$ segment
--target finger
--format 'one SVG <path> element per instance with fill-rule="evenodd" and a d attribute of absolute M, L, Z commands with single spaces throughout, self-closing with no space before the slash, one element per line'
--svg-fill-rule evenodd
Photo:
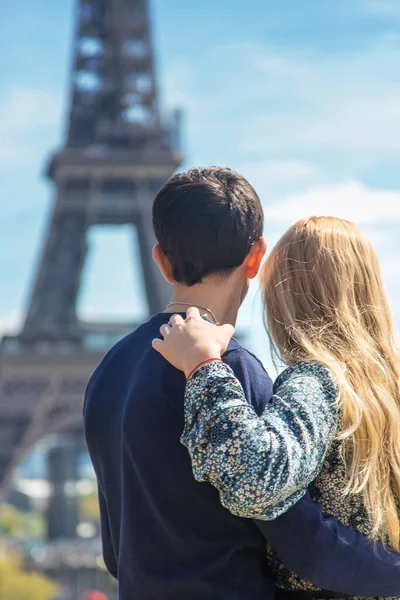
<path fill-rule="evenodd" d="M 163 342 L 164 344 L 163 340 L 159 339 L 160 338 L 156 338 L 152 340 L 152 346 L 156 351 L 161 353 Z"/>
<path fill-rule="evenodd" d="M 170 333 L 171 329 L 170 325 L 168 324 L 163 324 L 160 328 L 160 333 L 164 338 Z"/>
<path fill-rule="evenodd" d="M 174 325 L 183 324 L 184 322 L 184 320 L 181 315 L 175 314 L 170 318 L 169 324 L 172 328 Z"/>
<path fill-rule="evenodd" d="M 186 313 L 186 319 L 191 318 L 201 318 L 199 309 L 196 307 L 189 307 Z"/>

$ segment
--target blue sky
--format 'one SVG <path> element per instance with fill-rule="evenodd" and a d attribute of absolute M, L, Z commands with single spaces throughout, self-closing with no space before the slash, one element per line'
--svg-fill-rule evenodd
<path fill-rule="evenodd" d="M 354 220 L 366 230 L 377 248 L 396 321 L 400 325 L 400 264 L 397 238 L 400 232 L 400 9 L 399 0 L 280 0 L 214 1 L 152 0 L 153 34 L 162 107 L 180 106 L 185 110 L 184 135 L 185 166 L 197 164 L 226 164 L 244 173 L 257 188 L 265 205 L 267 238 L 271 244 L 294 219 L 312 213 L 332 214 Z M 0 4 L 0 20 L 3 24 L 0 54 L 0 332 L 17 327 L 26 302 L 52 200 L 52 188 L 41 175 L 50 150 L 62 144 L 68 92 L 74 1 L 17 0 Z M 138 265 L 130 260 L 133 241 L 127 231 L 93 231 L 79 310 L 83 316 L 143 317 L 146 311 L 139 285 L 134 283 Z M 250 343 L 264 358 L 267 354 L 264 335 L 254 333 L 260 315 L 255 285 L 244 307 L 239 325 L 252 328 Z"/>

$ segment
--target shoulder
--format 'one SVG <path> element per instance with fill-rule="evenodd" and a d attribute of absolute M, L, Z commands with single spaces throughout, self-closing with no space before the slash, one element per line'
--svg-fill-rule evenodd
<path fill-rule="evenodd" d="M 273 389 L 273 382 L 260 360 L 237 342 L 237 339 L 232 341 L 223 357 L 223 361 L 231 368 L 234 374 L 240 382 L 243 388 L 247 401 L 252 404 L 257 414 L 261 414 L 272 397 Z"/>
<path fill-rule="evenodd" d="M 274 385 L 274 394 L 281 388 L 293 384 L 297 386 L 306 386 L 313 389 L 317 388 L 323 391 L 326 396 L 332 399 L 336 399 L 338 392 L 338 388 L 336 380 L 332 372 L 324 365 L 315 361 L 308 361 L 304 360 L 296 363 L 284 370 L 277 378 Z"/>
<path fill-rule="evenodd" d="M 125 382 L 131 381 L 133 377 L 137 377 L 140 372 L 154 369 L 159 373 L 168 370 L 166 361 L 156 352 L 151 348 L 151 341 L 157 334 L 161 321 L 156 314 L 149 320 L 142 324 L 115 343 L 108 351 L 101 360 L 90 378 L 86 391 L 86 398 L 98 390 L 109 387 L 113 389 L 120 387 Z"/>
<path fill-rule="evenodd" d="M 268 376 L 269 376 L 264 367 L 261 361 L 252 353 L 241 345 L 237 340 L 233 338 L 230 343 L 227 350 L 222 357 L 225 363 L 229 365 L 239 363 L 246 365 L 250 369 Z"/>
<path fill-rule="evenodd" d="M 99 379 L 103 377 L 105 372 L 107 372 L 111 365 L 117 361 L 122 357 L 128 354 L 134 338 L 135 332 L 132 332 L 125 336 L 114 344 L 105 354 L 94 371 L 89 381 L 87 390 L 89 390 Z"/>

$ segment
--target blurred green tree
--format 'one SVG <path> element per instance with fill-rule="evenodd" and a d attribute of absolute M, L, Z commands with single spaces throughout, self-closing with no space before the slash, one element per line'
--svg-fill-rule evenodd
<path fill-rule="evenodd" d="M 5 536 L 17 539 L 27 539 L 43 537 L 44 533 L 44 516 L 38 512 L 24 512 L 20 511 L 11 505 L 7 503 L 0 505 L 0 532 Z"/>
<path fill-rule="evenodd" d="M 21 518 L 19 512 L 12 506 L 8 504 L 2 504 L 0 507 L 0 531 L 7 536 L 12 537 L 17 537 L 20 531 L 21 527 Z"/>
<path fill-rule="evenodd" d="M 28 572 L 23 569 L 22 559 L 16 555 L 10 556 L 0 556 L 0 600 L 31 600 L 53 600 L 56 596 L 58 588 L 50 579 L 43 575 L 35 572 Z"/>
<path fill-rule="evenodd" d="M 80 495 L 78 500 L 79 504 L 79 512 L 82 520 L 92 522 L 98 522 L 100 518 L 99 509 L 98 496 L 96 486 L 90 492 Z"/>

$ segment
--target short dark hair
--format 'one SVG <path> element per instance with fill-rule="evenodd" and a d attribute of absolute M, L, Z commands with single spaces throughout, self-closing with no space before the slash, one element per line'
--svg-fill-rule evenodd
<path fill-rule="evenodd" d="M 255 190 L 245 178 L 231 169 L 218 167 L 193 168 L 173 176 L 158 192 L 153 203 L 153 225 L 156 237 L 161 249 L 170 261 L 175 281 L 191 286 L 202 281 L 204 276 L 215 273 L 229 272 L 241 265 L 253 245 L 263 234 L 264 217 L 260 200 Z"/>

